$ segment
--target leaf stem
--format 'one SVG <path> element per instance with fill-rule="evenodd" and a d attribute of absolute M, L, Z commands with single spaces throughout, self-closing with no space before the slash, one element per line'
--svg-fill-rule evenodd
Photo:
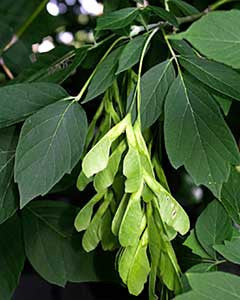
<path fill-rule="evenodd" d="M 17 38 L 20 38 L 22 35 L 30 25 L 36 18 L 39 14 L 44 8 L 47 3 L 48 3 L 48 0 L 43 0 L 36 9 L 33 13 L 25 22 L 16 33 Z"/>
<path fill-rule="evenodd" d="M 170 43 L 166 34 L 164 30 L 162 28 L 163 37 L 164 35 L 164 40 L 165 40 L 170 52 L 172 56 L 172 60 L 173 58 L 175 62 L 180 76 L 182 77 L 182 73 L 179 62 L 178 61 L 177 56 L 174 51 Z"/>
<path fill-rule="evenodd" d="M 43 0 L 32 14 L 32 15 L 28 17 L 28 18 L 24 23 L 13 36 L 9 43 L 5 46 L 3 51 L 6 51 L 15 44 L 18 40 L 28 28 L 31 24 L 36 18 L 39 14 L 44 8 L 46 4 L 47 4 L 49 0 Z"/>
<path fill-rule="evenodd" d="M 209 10 L 212 11 L 216 10 L 217 8 L 227 3 L 233 2 L 235 1 L 239 1 L 237 0 L 220 0 L 215 3 L 209 6 Z"/>
<path fill-rule="evenodd" d="M 102 62 L 105 60 L 108 55 L 116 45 L 117 44 L 122 40 L 129 38 L 127 37 L 121 37 L 119 38 L 113 42 L 113 43 L 107 51 L 99 62 L 94 70 L 86 82 L 77 96 L 76 95 L 75 101 L 79 101 L 82 97 L 89 85 L 92 79 L 96 73 Z"/>
<path fill-rule="evenodd" d="M 145 54 L 146 54 L 147 48 L 150 42 L 153 37 L 157 32 L 159 29 L 160 28 L 155 28 L 151 33 L 147 39 L 143 49 L 142 52 L 139 64 L 138 75 L 137 86 L 136 90 L 137 96 L 137 111 L 138 115 L 137 120 L 138 121 L 140 125 L 141 123 L 141 75 L 143 66 L 143 62 Z M 140 126 L 141 128 L 141 124 Z"/>

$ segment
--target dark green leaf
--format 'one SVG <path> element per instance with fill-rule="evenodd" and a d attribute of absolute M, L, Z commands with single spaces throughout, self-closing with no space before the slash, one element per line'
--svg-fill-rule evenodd
<path fill-rule="evenodd" d="M 2 51 L 9 42 L 10 42 L 13 35 L 13 33 L 10 27 L 5 23 L 1 21 L 0 24 L 0 55 Z"/>
<path fill-rule="evenodd" d="M 195 230 L 193 229 L 188 237 L 184 242 L 183 245 L 184 245 L 191 249 L 193 253 L 203 258 L 210 258 L 209 254 L 206 252 L 199 242 L 196 236 Z"/>
<path fill-rule="evenodd" d="M 239 164 L 239 152 L 233 137 L 222 116 L 217 104 L 210 94 L 202 87 L 194 84 L 185 77 L 183 79 L 180 75 L 174 82 L 170 89 L 166 99 L 165 112 L 165 125 L 164 123 L 166 148 L 170 161 L 176 169 L 183 164 L 194 180 L 196 184 L 205 184 L 214 194 L 219 196 L 222 183 L 228 179 L 231 164 Z"/>
<path fill-rule="evenodd" d="M 170 40 L 170 42 L 173 48 L 179 53 L 184 56 L 191 57 L 196 57 L 196 54 L 194 50 L 186 41 L 182 40 L 176 40 L 172 39 L 174 40 Z"/>
<path fill-rule="evenodd" d="M 198 14 L 199 12 L 195 7 L 186 2 L 182 0 L 172 0 L 168 1 L 168 2 L 170 6 L 173 5 L 179 9 L 183 14 L 184 15 L 188 16 L 191 15 Z"/>
<path fill-rule="evenodd" d="M 227 116 L 230 110 L 232 103 L 231 99 L 228 97 L 218 93 L 211 93 L 211 94 L 216 101 L 217 101 L 225 116 Z"/>
<path fill-rule="evenodd" d="M 81 238 L 74 231 L 73 223 L 77 211 L 74 207 L 62 202 L 44 201 L 37 201 L 26 207 L 23 211 L 23 222 L 25 246 L 27 257 L 34 268 L 44 279 L 51 283 L 63 286 L 68 282 L 79 282 L 94 281 L 98 280 L 94 266 L 94 256 L 85 253 L 81 247 Z"/>
<path fill-rule="evenodd" d="M 231 239 L 232 233 L 232 224 L 230 219 L 222 205 L 216 200 L 212 201 L 202 213 L 198 219 L 196 225 L 196 235 L 198 240 L 207 253 L 212 257 L 215 258 L 216 254 L 213 248 L 214 245 L 219 244 L 223 241 L 227 239 Z"/>
<path fill-rule="evenodd" d="M 18 139 L 15 126 L 9 128 L 0 130 L 0 224 L 13 215 L 17 209 L 18 205 L 18 200 L 19 196 L 18 195 L 17 188 L 14 182 L 14 165 L 15 151 Z"/>
<path fill-rule="evenodd" d="M 220 11 L 212 12 L 203 17 L 199 20 L 193 23 L 187 31 L 178 35 L 171 37 L 176 38 L 184 38 L 188 40 L 192 45 L 204 55 L 211 59 L 224 63 L 233 67 L 234 68 L 240 68 L 240 50 L 239 45 L 240 41 L 240 37 L 238 29 L 240 25 L 240 10 L 231 10 L 229 11 Z"/>
<path fill-rule="evenodd" d="M 224 183 L 222 188 L 220 200 L 227 211 L 230 217 L 238 224 L 240 224 L 240 196 L 239 198 L 240 192 L 240 173 L 234 168 L 232 168 L 228 181 Z"/>
<path fill-rule="evenodd" d="M 11 300 L 13 295 L 14 291 L 19 283 L 20 276 L 23 269 L 25 260 L 25 256 L 20 221 L 16 215 L 10 219 L 3 224 L 0 225 L 0 290 L 1 298 L 5 300 Z"/>
<path fill-rule="evenodd" d="M 222 64 L 204 59 L 197 57 L 186 57 L 180 56 L 179 60 L 182 66 L 195 77 L 203 83 L 220 93 L 237 100 L 240 100 L 240 87 L 238 83 L 240 80 L 240 74 L 229 67 Z"/>
<path fill-rule="evenodd" d="M 225 259 L 236 264 L 240 264 L 240 251 L 239 253 L 240 245 L 240 239 L 235 239 L 237 240 L 229 241 L 224 241 L 224 245 L 215 245 L 214 248 L 217 252 L 221 254 Z"/>
<path fill-rule="evenodd" d="M 129 42 L 127 44 L 124 48 L 121 54 L 119 59 L 119 63 L 118 68 L 116 74 L 118 74 L 124 71 L 129 69 L 136 64 L 137 64 L 140 59 L 143 48 L 147 37 L 142 35 L 135 38 L 134 38 Z"/>
<path fill-rule="evenodd" d="M 172 13 L 167 11 L 164 9 L 160 7 L 154 6 L 147 6 L 147 9 L 157 16 L 161 19 L 168 22 L 170 24 L 176 27 L 180 26 L 179 25 L 178 22 L 176 18 Z"/>
<path fill-rule="evenodd" d="M 97 25 L 96 30 L 116 29 L 119 29 L 127 26 L 133 22 L 139 14 L 139 10 L 136 8 L 132 7 L 128 7 L 123 9 L 105 14 L 97 19 Z"/>
<path fill-rule="evenodd" d="M 17 82 L 33 82 L 38 81 L 47 82 L 60 83 L 64 82 L 67 78 L 73 74 L 77 68 L 82 63 L 86 56 L 88 47 L 82 47 L 82 48 L 70 51 L 65 48 L 60 46 L 48 53 L 39 56 L 38 60 L 28 68 L 21 73 L 16 79 Z"/>
<path fill-rule="evenodd" d="M 61 101 L 60 102 L 49 105 L 27 119 L 24 124 L 22 129 L 19 142 L 17 147 L 15 169 L 15 180 L 18 184 L 20 192 L 21 203 L 21 207 L 25 206 L 26 204 L 38 195 L 44 195 L 49 192 L 54 185 L 62 178 L 65 173 L 70 173 L 79 160 L 83 149 L 87 130 L 87 123 L 86 114 L 77 102 Z"/>
<path fill-rule="evenodd" d="M 167 92 L 175 77 L 175 72 L 171 60 L 168 60 L 155 66 L 148 71 L 144 74 L 141 80 L 141 119 L 143 128 L 148 128 L 158 119 L 161 114 L 163 109 L 163 105 Z"/>
<path fill-rule="evenodd" d="M 19 84 L 10 85 L 0 88 L 0 100 L 1 104 L 0 117 L 0 128 L 9 126 L 13 124 L 24 120 L 30 115 L 36 112 L 44 107 L 48 105 L 64 98 L 69 97 L 68 93 L 61 87 L 55 84 L 43 83 L 35 83 L 27 84 L 29 83 Z"/>
<path fill-rule="evenodd" d="M 115 80 L 116 76 L 115 74 L 117 69 L 119 57 L 122 51 L 122 47 L 119 47 L 111 53 L 109 55 L 100 65 L 95 74 L 89 86 L 88 91 L 88 92 L 85 99 L 84 98 L 84 103 L 85 103 L 95 98 L 101 94 L 109 88 Z"/>
<path fill-rule="evenodd" d="M 221 299 L 228 300 L 239 300 L 240 288 L 240 280 L 239 276 L 233 275 L 228 273 L 220 272 L 210 272 L 201 274 L 195 273 L 188 273 L 187 275 L 190 285 L 193 290 L 187 293 L 177 296 L 174 300 L 217 300 Z"/>

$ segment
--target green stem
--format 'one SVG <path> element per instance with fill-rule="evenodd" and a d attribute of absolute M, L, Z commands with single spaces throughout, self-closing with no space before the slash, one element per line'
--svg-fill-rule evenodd
<path fill-rule="evenodd" d="M 147 50 L 148 45 L 149 45 L 151 40 L 156 33 L 159 29 L 160 28 L 155 28 L 151 33 L 147 39 L 143 49 L 142 52 L 139 65 L 138 74 L 138 78 L 136 91 L 137 95 L 137 111 L 138 115 L 137 120 L 141 125 L 141 76 L 142 72 L 143 64 L 144 57 Z"/>
<path fill-rule="evenodd" d="M 215 3 L 211 5 L 210 4 L 209 10 L 211 11 L 215 10 L 221 6 L 227 3 L 237 1 L 239 0 L 220 0 Z"/>
<path fill-rule="evenodd" d="M 22 35 L 27 29 L 30 25 L 36 18 L 39 14 L 44 8 L 46 4 L 47 4 L 49 0 L 43 0 L 36 9 L 33 13 L 25 22 L 16 33 L 16 37 L 19 38 L 22 36 Z"/>
<path fill-rule="evenodd" d="M 167 45 L 172 56 L 172 60 L 173 58 L 175 62 L 180 76 L 182 77 L 182 73 L 179 62 L 178 61 L 177 57 L 170 43 L 166 34 L 164 30 L 162 28 L 162 32 Z"/>
<path fill-rule="evenodd" d="M 168 3 L 169 0 L 164 0 L 165 8 L 167 11 L 170 11 Z"/>
<path fill-rule="evenodd" d="M 117 44 L 122 40 L 127 39 L 127 37 L 121 37 L 114 41 L 114 42 L 107 51 L 99 62 L 94 70 L 84 85 L 80 92 L 75 99 L 75 101 L 79 101 L 82 97 L 89 85 L 92 79 L 96 73 L 98 69 L 101 64 L 106 58 L 108 55 L 116 45 Z"/>

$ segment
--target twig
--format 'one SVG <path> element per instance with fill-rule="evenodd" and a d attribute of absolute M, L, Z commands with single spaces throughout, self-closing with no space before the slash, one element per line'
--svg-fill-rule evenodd
<path fill-rule="evenodd" d="M 4 58 L 0 58 L 0 64 L 2 67 L 4 71 L 9 78 L 9 79 L 13 80 L 11 79 L 14 79 L 14 77 L 12 73 L 8 67 L 6 65 L 3 59 Z"/>

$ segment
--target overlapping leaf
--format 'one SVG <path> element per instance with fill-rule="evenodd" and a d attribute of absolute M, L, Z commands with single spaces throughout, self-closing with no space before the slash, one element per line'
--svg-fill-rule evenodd
<path fill-rule="evenodd" d="M 176 38 L 184 38 L 188 40 L 194 47 L 204 55 L 209 58 L 233 67 L 234 68 L 240 68 L 240 51 L 239 47 L 240 39 L 240 35 L 238 29 L 240 25 L 240 10 L 232 10 L 228 11 L 220 11 L 212 12 L 203 17 L 199 20 L 193 23 L 186 32 L 171 37 Z"/>
<path fill-rule="evenodd" d="M 81 246 L 81 241 L 74 231 L 73 224 L 75 216 L 77 212 L 76 208 L 67 204 L 62 202 L 44 201 L 39 201 L 27 206 L 23 211 L 23 222 L 25 246 L 27 257 L 34 268 L 44 279 L 51 283 L 63 286 L 68 282 L 78 282 L 97 281 L 98 277 L 95 270 L 94 263 L 94 255 L 85 253 Z"/>
<path fill-rule="evenodd" d="M 216 200 L 211 202 L 203 212 L 198 219 L 196 225 L 196 234 L 199 242 L 206 252 L 212 257 L 216 257 L 215 249 L 214 251 L 213 247 L 214 245 L 219 244 L 225 240 L 231 239 L 232 233 L 232 225 L 231 220 L 224 209 L 222 205 Z"/>
<path fill-rule="evenodd" d="M 138 16 L 139 12 L 138 8 L 130 7 L 105 14 L 97 20 L 97 25 L 96 30 L 116 29 L 119 29 L 128 25 Z"/>
<path fill-rule="evenodd" d="M 24 266 L 25 258 L 24 247 L 22 238 L 21 225 L 19 218 L 15 215 L 4 223 L 0 225 L 0 291 L 1 297 L 5 300 L 11 300 L 14 292 L 19 282 L 20 276 Z"/>
<path fill-rule="evenodd" d="M 205 184 L 216 195 L 220 195 L 221 184 L 228 179 L 231 164 L 239 164 L 239 151 L 232 135 L 224 120 L 218 107 L 215 101 L 207 91 L 200 86 L 198 86 L 189 81 L 187 77 L 183 77 L 179 75 L 172 85 L 166 98 L 165 111 L 165 122 L 164 126 L 165 134 L 165 142 L 168 155 L 173 166 L 177 168 L 184 165 L 197 184 Z"/>
<path fill-rule="evenodd" d="M 0 224 L 13 215 L 17 209 L 18 205 L 18 195 L 17 188 L 14 182 L 14 173 L 13 175 L 15 152 L 16 146 L 18 139 L 17 133 L 15 127 L 11 127 L 9 128 L 0 130 Z"/>
<path fill-rule="evenodd" d="M 18 184 L 20 192 L 21 208 L 38 195 L 44 195 L 49 192 L 54 185 L 62 178 L 65 173 L 70 173 L 79 160 L 82 152 L 85 140 L 87 128 L 87 121 L 85 113 L 79 104 L 73 101 L 60 101 L 44 108 L 26 120 L 22 129 L 19 142 L 17 147 L 15 169 L 15 180 Z"/>
<path fill-rule="evenodd" d="M 50 104 L 69 96 L 67 92 L 60 86 L 55 84 L 45 83 L 25 83 L 19 84 L 10 85 L 0 88 L 0 100 L 1 104 L 0 117 L 0 128 L 9 126 L 24 120 L 29 116 L 44 107 Z"/>
<path fill-rule="evenodd" d="M 186 275 L 189 281 L 192 291 L 182 294 L 173 299 L 180 300 L 209 300 L 207 299 L 217 300 L 221 299 L 228 300 L 238 300 L 240 291 L 240 280 L 239 276 L 233 275 L 228 273 L 218 272 L 211 272 L 202 274 L 194 273 L 190 273 Z"/>

